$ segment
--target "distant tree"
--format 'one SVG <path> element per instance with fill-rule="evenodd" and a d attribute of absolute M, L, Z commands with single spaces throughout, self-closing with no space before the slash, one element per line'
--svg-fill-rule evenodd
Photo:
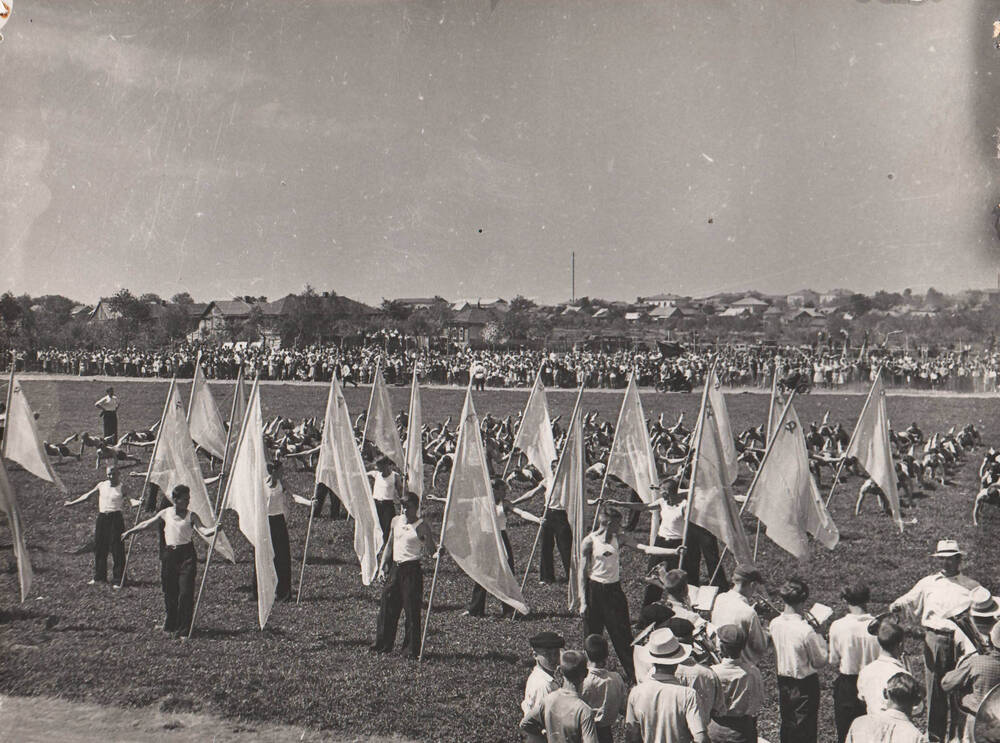
<path fill-rule="evenodd" d="M 924 301 L 926 305 L 934 307 L 943 307 L 946 303 L 946 296 L 931 286 L 925 294 Z"/>
<path fill-rule="evenodd" d="M 158 295 L 154 293 L 144 293 L 139 297 L 139 301 L 145 304 L 163 304 L 162 298 Z"/>
<path fill-rule="evenodd" d="M 171 297 L 171 302 L 180 305 L 190 305 L 195 303 L 190 293 L 185 291 L 176 294 Z"/>
<path fill-rule="evenodd" d="M 849 312 L 855 317 L 859 317 L 869 312 L 873 307 L 872 300 L 864 294 L 854 293 L 849 296 L 845 308 Z"/>
<path fill-rule="evenodd" d="M 397 300 L 392 300 L 384 299 L 380 308 L 390 321 L 397 323 L 401 323 L 408 319 L 411 313 L 410 308 Z"/>

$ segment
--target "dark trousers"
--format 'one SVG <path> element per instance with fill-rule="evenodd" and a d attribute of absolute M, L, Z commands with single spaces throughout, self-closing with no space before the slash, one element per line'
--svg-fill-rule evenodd
<path fill-rule="evenodd" d="M 125 529 L 123 516 L 120 511 L 104 513 L 98 513 L 95 528 L 94 569 L 94 580 L 100 582 L 107 582 L 107 568 L 109 550 L 113 557 L 113 581 L 117 586 L 122 582 L 125 559 L 125 549 L 121 537 Z"/>
<path fill-rule="evenodd" d="M 718 586 L 722 592 L 730 590 L 730 585 L 723 569 L 716 570 L 720 560 L 720 553 L 717 539 L 712 533 L 691 521 L 688 528 L 687 551 L 684 557 L 682 568 L 687 572 L 689 585 L 700 586 L 702 582 L 700 572 L 701 560 L 704 559 L 709 578 L 715 574 L 712 584 Z"/>
<path fill-rule="evenodd" d="M 758 743 L 757 719 L 750 716 L 719 716 L 712 718 L 708 727 L 709 737 L 713 743 Z"/>
<path fill-rule="evenodd" d="M 555 582 L 554 549 L 557 545 L 563 563 L 565 575 L 570 579 L 570 565 L 573 536 L 566 510 L 547 509 L 541 528 L 540 580 L 547 582 Z"/>
<path fill-rule="evenodd" d="M 178 547 L 165 547 L 161 561 L 161 581 L 166 610 L 166 617 L 163 628 L 168 631 L 175 631 L 185 635 L 190 630 L 193 610 L 195 581 L 197 561 L 196 553 L 192 542 Z"/>
<path fill-rule="evenodd" d="M 102 422 L 103 437 L 112 437 L 117 440 L 118 434 L 118 420 L 116 411 L 102 411 L 100 415 Z"/>
<path fill-rule="evenodd" d="M 949 671 L 954 669 L 956 664 L 953 641 L 950 635 L 939 634 L 928 630 L 925 634 L 924 659 L 925 665 L 925 685 L 927 697 L 927 714 L 928 736 L 931 741 L 947 741 L 950 703 L 949 697 L 941 687 L 941 679 Z"/>
<path fill-rule="evenodd" d="M 423 578 L 419 559 L 400 563 L 393 563 L 383 590 L 377 623 L 376 649 L 385 652 L 391 652 L 394 646 L 400 613 L 406 611 L 404 644 L 407 648 L 411 657 L 417 657 L 420 649 Z"/>
<path fill-rule="evenodd" d="M 317 483 L 315 493 L 315 503 L 313 507 L 313 517 L 320 517 L 322 514 L 322 510 L 328 496 L 330 503 L 330 516 L 332 519 L 339 520 L 346 518 L 342 504 L 338 496 L 333 493 L 324 483 Z"/>
<path fill-rule="evenodd" d="M 818 739 L 818 715 L 820 696 L 819 679 L 817 673 L 802 679 L 778 676 L 777 681 L 779 694 L 780 724 L 780 743 L 815 743 Z"/>
<path fill-rule="evenodd" d="M 614 738 L 612 726 L 608 725 L 603 725 L 599 726 L 596 726 L 596 730 L 598 743 L 613 743 Z"/>
<path fill-rule="evenodd" d="M 650 555 L 648 560 L 647 569 L 647 573 L 663 562 L 667 571 L 677 568 L 679 564 L 679 559 L 677 555 Z M 643 603 L 643 607 L 661 600 L 663 593 L 663 589 L 656 585 L 647 584 L 644 594 Z M 681 539 L 667 539 L 657 536 L 654 542 L 654 546 L 666 548 L 676 548 L 680 546 L 682 541 Z"/>
<path fill-rule="evenodd" d="M 479 391 L 485 391 L 486 377 L 478 378 L 474 377 L 472 381 L 472 386 L 474 390 Z"/>
<path fill-rule="evenodd" d="M 394 502 L 392 501 L 375 500 L 376 510 L 383 536 L 383 544 L 387 544 L 390 535 L 391 523 L 396 514 Z"/>
<path fill-rule="evenodd" d="M 836 726 L 838 743 L 844 743 L 852 721 L 866 713 L 866 705 L 858 698 L 857 689 L 858 676 L 839 674 L 834 681 L 833 690 L 834 717 Z"/>
<path fill-rule="evenodd" d="M 628 602 L 619 582 L 606 584 L 588 580 L 586 588 L 587 607 L 583 617 L 583 633 L 585 637 L 591 634 L 602 634 L 606 629 L 629 684 L 635 683 L 635 674 L 632 644 L 633 636 L 630 623 Z"/>
<path fill-rule="evenodd" d="M 268 516 L 270 534 L 274 556 L 273 561 L 277 576 L 277 582 L 275 596 L 276 600 L 283 600 L 291 597 L 291 566 L 290 543 L 286 520 L 283 515 Z M 255 563 L 253 586 L 253 595 L 257 595 L 258 581 Z"/>
<path fill-rule="evenodd" d="M 474 588 L 468 609 L 468 613 L 473 616 L 483 616 L 485 613 L 485 604 L 487 596 L 487 590 L 477 583 Z M 500 531 L 500 533 L 506 552 L 507 560 L 512 572 L 514 569 L 514 563 L 512 549 L 506 530 Z M 514 607 L 504 604 L 503 615 L 508 616 L 514 614 Z"/>

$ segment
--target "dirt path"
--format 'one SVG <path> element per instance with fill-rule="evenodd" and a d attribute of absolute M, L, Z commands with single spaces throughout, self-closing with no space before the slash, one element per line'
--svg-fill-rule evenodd
<path fill-rule="evenodd" d="M 222 743 L 244 741 L 284 743 L 291 741 L 337 743 L 414 743 L 403 738 L 337 738 L 322 732 L 300 727 L 243 723 L 222 719 L 206 714 L 163 712 L 157 707 L 127 709 L 72 702 L 45 697 L 25 698 L 0 695 L 0 739 L 22 743 L 97 743 L 101 742 L 158 743 Z"/>

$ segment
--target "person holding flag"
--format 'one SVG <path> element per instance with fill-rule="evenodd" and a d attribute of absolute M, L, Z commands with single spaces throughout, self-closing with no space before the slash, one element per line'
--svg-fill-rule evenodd
<path fill-rule="evenodd" d="M 421 638 L 421 614 L 423 594 L 423 577 L 421 567 L 421 559 L 425 545 L 433 546 L 436 553 L 436 543 L 430 528 L 423 519 L 418 517 L 419 499 L 414 493 L 408 492 L 403 500 L 403 514 L 393 517 L 390 527 L 390 537 L 382 554 L 378 577 L 385 583 L 382 593 L 377 623 L 375 643 L 370 648 L 371 652 L 388 653 L 393 651 L 400 613 L 405 610 L 406 620 L 404 643 L 408 648 L 410 657 L 414 659 L 419 657 Z"/>
<path fill-rule="evenodd" d="M 173 506 L 163 509 L 150 518 L 125 531 L 121 536 L 122 543 L 136 533 L 163 524 L 164 548 L 161 553 L 161 584 L 166 607 L 166 616 L 162 629 L 166 632 L 175 633 L 178 637 L 186 638 L 190 632 L 194 605 L 194 592 L 197 563 L 197 557 L 193 542 L 193 536 L 195 529 L 204 537 L 210 537 L 215 533 L 216 527 L 206 527 L 195 512 L 190 510 L 190 489 L 184 485 L 177 485 L 172 492 Z"/>
<path fill-rule="evenodd" d="M 277 576 L 276 601 L 288 601 L 292 598 L 291 583 L 291 562 L 289 534 L 287 524 L 288 500 L 281 477 L 283 470 L 281 459 L 277 459 L 273 462 L 267 464 L 268 477 L 265 483 L 269 526 L 272 545 L 274 550 L 274 564 Z M 313 506 L 315 502 L 294 494 L 291 499 L 302 505 Z M 257 594 L 257 578 L 255 570 L 253 597 Z"/>
<path fill-rule="evenodd" d="M 391 528 L 391 524 L 396 515 L 396 504 L 400 502 L 400 497 L 402 490 L 400 474 L 394 470 L 392 460 L 386 456 L 381 456 L 376 462 L 376 469 L 367 473 L 372 479 L 372 494 L 383 535 L 383 542 L 388 544 Z"/>
<path fill-rule="evenodd" d="M 107 479 L 100 482 L 92 489 L 75 499 L 66 501 L 63 505 L 68 507 L 84 502 L 97 492 L 99 513 L 95 524 L 94 545 L 94 575 L 87 585 L 93 585 L 107 582 L 107 567 L 109 550 L 113 558 L 113 587 L 117 589 L 122 586 L 125 566 L 125 549 L 121 539 L 125 530 L 123 513 L 125 509 L 125 501 L 120 474 L 114 466 L 109 466 L 106 471 Z M 140 501 L 134 500 L 131 505 L 139 505 Z"/>

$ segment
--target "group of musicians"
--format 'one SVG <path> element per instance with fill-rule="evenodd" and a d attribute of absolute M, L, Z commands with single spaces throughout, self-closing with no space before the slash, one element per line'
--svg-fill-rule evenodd
<path fill-rule="evenodd" d="M 708 605 L 688 588 L 685 571 L 673 568 L 660 575 L 664 598 L 642 608 L 637 636 L 631 640 L 633 657 L 624 658 L 620 626 L 609 633 L 628 682 L 639 685 L 665 671 L 644 647 L 658 630 L 667 629 L 690 650 L 690 658 L 671 671 L 673 682 L 694 688 L 705 718 L 702 728 L 711 741 L 757 741 L 757 718 L 764 696 L 754 691 L 753 670 L 773 647 L 779 704 L 781 743 L 812 743 L 818 740 L 820 697 L 819 671 L 828 666 L 837 673 L 833 686 L 833 709 L 838 741 L 971 741 L 971 724 L 985 696 L 1000 680 L 1000 601 L 975 580 L 961 573 L 963 553 L 955 540 L 939 540 L 932 555 L 938 569 L 890 604 L 889 611 L 876 616 L 869 612 L 870 590 L 862 582 L 846 586 L 841 593 L 847 613 L 831 624 L 825 638 L 821 621 L 807 607 L 809 588 L 800 578 L 788 578 L 779 590 L 783 606 L 774 606 L 763 591 L 763 575 L 753 567 L 737 566 L 732 576 L 732 588 L 718 595 Z M 906 636 L 919 628 L 923 640 L 924 702 L 916 679 L 918 660 L 906 656 Z M 598 522 L 611 533 L 591 540 L 591 549 L 612 557 L 608 544 L 616 548 L 615 516 Z M 922 734 L 909 718 L 925 704 L 928 732 Z M 546 691 L 537 687 L 525 698 L 525 713 L 531 705 L 530 696 L 540 703 Z M 598 578 L 618 571 L 597 560 Z M 627 740 L 645 740 L 639 729 L 626 728 Z M 732 644 L 721 641 L 738 637 L 740 651 L 732 658 Z M 700 671 L 680 667 L 694 663 L 705 666 Z M 602 595 L 588 585 L 590 601 Z M 602 630 L 589 623 L 586 633 Z M 687 740 L 700 740 L 693 730 Z M 551 680 L 551 691 L 560 686 Z"/>

